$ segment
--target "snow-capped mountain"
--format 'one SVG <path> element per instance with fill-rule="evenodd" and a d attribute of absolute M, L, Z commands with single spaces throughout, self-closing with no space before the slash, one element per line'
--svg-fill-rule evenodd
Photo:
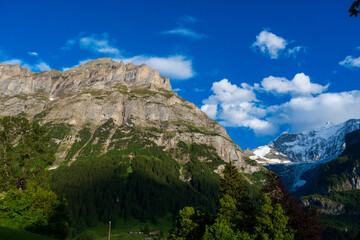
<path fill-rule="evenodd" d="M 311 161 L 311 162 L 320 161 L 333 158 L 340 154 L 345 148 L 345 135 L 360 128 L 360 119 L 352 119 L 340 124 L 327 123 L 323 126 L 319 128 L 305 131 L 298 133 L 283 133 L 276 139 L 269 144 L 248 152 L 249 157 L 254 160 L 263 165 L 276 164 L 283 163 Z"/>

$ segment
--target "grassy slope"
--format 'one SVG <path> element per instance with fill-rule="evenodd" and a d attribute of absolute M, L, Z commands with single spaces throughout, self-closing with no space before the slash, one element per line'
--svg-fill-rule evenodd
<path fill-rule="evenodd" d="M 134 240 L 142 240 L 148 235 L 144 234 L 129 234 L 130 231 L 140 232 L 144 229 L 147 224 L 150 231 L 154 231 L 159 230 L 165 234 L 169 231 L 173 223 L 172 216 L 171 214 L 168 214 L 162 218 L 158 218 L 158 222 L 156 225 L 149 221 L 147 222 L 141 222 L 140 220 L 134 219 L 125 220 L 121 218 L 117 220 L 116 226 L 111 230 L 111 239 Z M 82 236 L 85 236 L 90 239 L 103 240 L 107 240 L 108 238 L 106 234 L 108 233 L 108 225 L 102 223 L 95 226 L 97 227 L 87 229 L 80 235 L 74 239 L 78 239 Z"/>
<path fill-rule="evenodd" d="M 18 240 L 22 239 L 27 240 L 54 240 L 54 238 L 29 232 L 28 232 L 24 230 L 13 229 L 0 226 L 0 239 L 3 240 Z"/>

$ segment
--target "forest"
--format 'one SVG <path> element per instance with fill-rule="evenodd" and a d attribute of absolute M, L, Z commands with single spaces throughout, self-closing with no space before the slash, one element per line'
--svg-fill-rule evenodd
<path fill-rule="evenodd" d="M 296 198 L 288 193 L 277 175 L 268 171 L 252 176 L 252 180 L 266 177 L 266 184 L 249 184 L 250 176 L 239 172 L 232 164 L 226 164 L 222 177 L 212 171 L 220 163 L 224 163 L 213 148 L 203 145 L 178 142 L 177 148 L 166 151 L 149 140 L 146 136 L 151 133 L 147 129 L 129 128 L 116 130 L 113 143 L 114 149 L 101 153 L 101 145 L 113 123 L 109 120 L 95 131 L 93 138 L 97 138 L 96 143 L 91 141 L 89 131 L 86 127 L 79 131 L 77 140 L 68 153 L 67 161 L 54 170 L 47 170 L 56 157 L 55 152 L 57 145 L 52 140 L 52 136 L 63 132 L 53 125 L 40 126 L 37 122 L 32 122 L 20 117 L 5 117 L 0 120 L 1 174 L 5 180 L 1 182 L 0 215 L 0 225 L 46 235 L 60 239 L 88 239 L 85 230 L 110 221 L 115 229 L 118 221 L 137 219 L 142 222 L 151 221 L 154 225 L 163 217 L 171 214 L 174 224 L 168 235 L 162 235 L 163 238 L 178 239 L 320 239 L 322 230 L 317 211 L 310 209 L 303 209 Z M 173 156 L 187 157 L 190 161 L 182 162 L 174 161 Z M 74 152 L 79 152 L 75 162 L 69 164 Z M 212 158 L 211 163 L 199 160 L 207 156 Z"/>

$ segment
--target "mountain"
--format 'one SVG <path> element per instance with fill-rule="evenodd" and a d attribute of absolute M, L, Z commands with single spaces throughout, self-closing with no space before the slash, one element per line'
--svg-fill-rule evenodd
<path fill-rule="evenodd" d="M 39 123 L 48 129 L 52 139 L 51 146 L 56 155 L 56 160 L 49 169 L 51 174 L 50 189 L 60 196 L 64 196 L 68 203 L 67 209 L 70 221 L 70 234 L 76 235 L 87 227 L 94 227 L 99 222 L 108 222 L 110 218 L 114 226 L 117 218 L 135 218 L 145 221 L 149 220 L 156 222 L 158 218 L 170 213 L 174 214 L 185 206 L 197 206 L 206 208 L 211 213 L 215 213 L 220 187 L 221 171 L 227 163 L 232 162 L 247 180 L 249 191 L 258 191 L 264 183 L 264 168 L 249 158 L 231 139 L 222 126 L 210 118 L 192 103 L 185 100 L 172 91 L 169 79 L 160 76 L 158 71 L 144 65 L 118 63 L 108 58 L 101 58 L 62 72 L 55 70 L 37 73 L 32 72 L 18 65 L 0 64 L 0 116 L 20 116 Z"/>
<path fill-rule="evenodd" d="M 359 222 L 360 211 L 360 130 L 356 130 L 346 135 L 345 140 L 346 148 L 338 157 L 328 162 L 309 171 L 306 175 L 313 175 L 308 180 L 304 187 L 309 195 L 302 197 L 302 204 L 307 207 L 314 207 L 318 209 L 323 213 L 324 225 L 327 229 L 324 233 L 328 235 L 330 240 L 337 234 L 339 239 L 355 239 L 354 233 L 360 228 L 360 220 Z"/>
<path fill-rule="evenodd" d="M 250 153 L 250 158 L 264 165 L 270 164 L 309 161 L 320 161 L 339 154 L 344 150 L 345 135 L 348 133 L 360 128 L 360 119 L 352 119 L 340 124 L 327 123 L 322 127 L 315 129 L 313 129 L 293 134 L 284 132 L 276 139 L 266 146 L 259 147 Z"/>
<path fill-rule="evenodd" d="M 259 147 L 253 150 L 246 149 L 245 151 L 252 160 L 254 160 L 279 174 L 282 178 L 285 185 L 290 191 L 294 191 L 305 184 L 307 182 L 302 177 L 303 174 L 310 169 L 322 164 L 335 158 L 344 151 L 346 145 L 345 142 L 345 135 L 360 128 L 360 119 L 351 119 L 347 121 L 339 124 L 327 123 L 323 126 L 319 128 L 305 131 L 298 133 L 283 133 L 276 139 L 267 145 Z"/>
<path fill-rule="evenodd" d="M 171 90 L 170 79 L 159 76 L 159 72 L 144 64 L 139 66 L 115 62 L 107 57 L 91 61 L 63 72 L 55 70 L 37 73 L 32 72 L 18 65 L 0 64 L 0 106 L 1 116 L 12 115 L 21 115 L 31 119 L 36 119 L 42 123 L 54 126 L 65 125 L 67 134 L 56 139 L 58 145 L 56 165 L 67 159 L 74 160 L 79 152 L 72 152 L 72 157 L 69 156 L 69 152 L 74 143 L 82 142 L 78 135 L 85 126 L 89 129 L 92 140 L 98 127 L 110 120 L 114 126 L 109 129 L 109 134 L 103 139 L 104 147 L 100 152 L 105 153 L 114 146 L 112 139 L 118 126 L 137 126 L 149 131 L 156 129 L 149 139 L 159 146 L 163 146 L 167 149 L 177 148 L 178 141 L 204 144 L 214 147 L 218 155 L 226 162 L 231 162 L 248 172 L 255 172 L 257 168 L 248 164 L 244 160 L 244 152 L 231 139 L 221 125 L 211 119 L 193 104 L 183 99 Z M 176 159 L 183 162 L 187 159 Z"/>

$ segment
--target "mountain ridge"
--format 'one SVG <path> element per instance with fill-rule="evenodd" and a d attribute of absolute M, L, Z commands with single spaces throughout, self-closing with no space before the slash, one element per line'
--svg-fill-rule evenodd
<path fill-rule="evenodd" d="M 325 125 L 319 128 L 307 130 L 297 133 L 289 133 L 285 132 L 267 145 L 259 147 L 251 151 L 248 150 L 247 152 L 251 159 L 255 160 L 264 165 L 282 163 L 313 161 L 320 161 L 339 154 L 345 149 L 344 143 L 346 134 L 360 128 L 360 119 L 350 119 L 343 123 L 335 124 L 327 122 Z"/>
<path fill-rule="evenodd" d="M 246 172 L 252 172 L 259 171 L 259 167 L 246 162 L 246 157 L 241 148 L 234 143 L 221 125 L 207 117 L 197 106 L 179 97 L 176 93 L 171 91 L 170 79 L 160 76 L 158 71 L 151 68 L 144 64 L 140 65 L 118 63 L 106 57 L 88 62 L 62 72 L 55 70 L 44 72 L 34 73 L 17 65 L 0 64 L 0 110 L 2 116 L 10 115 L 12 116 L 21 115 L 55 127 L 64 124 L 62 132 L 68 131 L 67 135 L 55 140 L 58 144 L 56 166 L 69 157 L 67 157 L 74 144 L 79 144 L 79 135 L 82 130 L 89 129 L 89 142 L 101 126 L 111 119 L 114 127 L 109 130 L 108 138 L 103 140 L 103 154 L 108 150 L 106 146 L 110 146 L 113 136 L 120 126 L 135 126 L 152 133 L 149 139 L 157 145 L 165 147 L 165 150 L 176 149 L 179 142 L 202 144 L 214 147 L 218 155 L 226 162 L 232 162 L 239 168 Z M 75 160 L 80 150 L 78 149 L 71 160 Z M 96 144 L 98 140 L 94 139 L 91 144 Z M 224 166 L 218 166 L 219 170 Z"/>

